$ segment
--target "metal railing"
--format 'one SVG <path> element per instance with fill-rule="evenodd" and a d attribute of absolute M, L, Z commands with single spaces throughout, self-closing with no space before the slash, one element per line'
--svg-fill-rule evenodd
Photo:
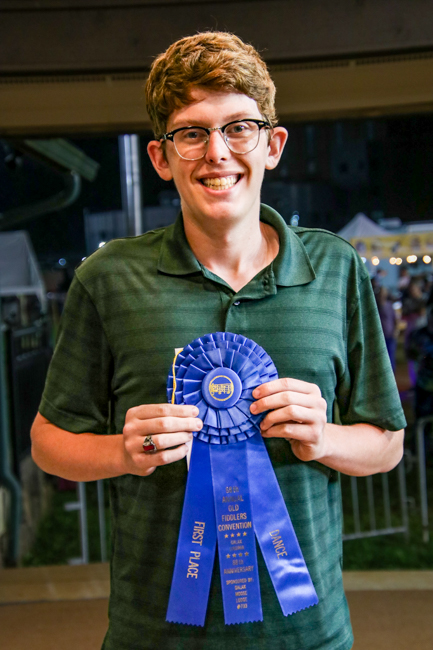
<path fill-rule="evenodd" d="M 350 482 L 351 498 L 351 509 L 347 504 L 347 498 L 343 510 L 343 520 L 353 520 L 350 533 L 344 526 L 343 541 L 390 534 L 403 533 L 408 537 L 409 533 L 408 500 L 406 486 L 406 453 L 401 462 L 393 472 L 364 478 L 344 477 Z M 409 458 L 416 462 L 418 473 L 418 489 L 422 526 L 422 536 L 423 542 L 428 543 L 430 538 L 429 529 L 428 494 L 425 448 L 426 429 L 428 425 L 433 426 L 433 416 L 418 419 L 415 425 L 415 444 L 416 450 L 414 458 L 408 451 Z M 392 504 L 390 488 L 390 480 L 396 473 L 399 489 L 399 525 L 393 525 L 396 516 Z M 359 495 L 361 483 L 366 482 L 362 500 Z M 379 509 L 377 506 L 378 497 L 378 491 L 382 502 Z M 376 484 L 381 480 L 381 490 Z M 378 521 L 384 525 L 377 526 Z"/>
<path fill-rule="evenodd" d="M 393 510 L 390 489 L 390 479 L 388 473 L 360 478 L 352 477 L 345 477 L 350 480 L 351 502 L 351 513 L 347 507 L 343 507 L 343 519 L 344 523 L 343 534 L 343 541 L 400 533 L 404 533 L 408 538 L 409 534 L 409 521 L 404 458 L 392 473 L 397 475 L 399 498 L 399 520 L 398 525 L 392 525 L 397 515 Z M 353 532 L 347 532 L 347 521 L 350 517 L 353 522 Z M 365 487 L 362 491 L 362 498 L 360 498 L 360 487 L 362 481 Z"/>
<path fill-rule="evenodd" d="M 425 436 L 427 424 L 433 426 L 433 416 L 421 418 L 416 422 L 416 451 L 418 468 L 419 490 L 423 536 L 423 541 L 428 544 L 429 538 L 429 524 L 428 501 L 427 476 L 426 469 L 425 446 Z"/>
<path fill-rule="evenodd" d="M 77 511 L 79 518 L 79 528 L 81 557 L 68 559 L 68 563 L 72 565 L 85 564 L 89 564 L 89 540 L 87 520 L 87 510 L 86 483 L 80 481 L 77 485 L 77 501 L 69 502 L 64 505 L 65 511 Z M 97 490 L 98 518 L 100 543 L 100 556 L 101 562 L 107 562 L 107 556 L 106 528 L 105 511 L 104 486 L 104 480 L 96 480 Z"/>
<path fill-rule="evenodd" d="M 408 539 L 409 530 L 408 499 L 406 485 L 406 456 L 392 472 L 359 478 L 353 477 L 342 477 L 343 489 L 350 488 L 350 498 L 344 498 L 343 513 L 344 528 L 343 533 L 343 541 L 403 533 Z M 416 462 L 418 469 L 418 480 L 423 540 L 426 544 L 429 540 L 429 524 L 425 446 L 425 432 L 427 425 L 433 425 L 433 417 L 425 417 L 416 422 Z M 79 522 L 81 557 L 69 559 L 69 564 L 84 564 L 89 562 L 89 548 L 87 514 L 86 483 L 77 483 L 77 501 L 67 503 L 64 508 L 68 511 L 78 511 Z M 96 481 L 98 510 L 100 557 L 102 562 L 107 561 L 107 549 L 104 492 L 104 480 Z M 391 483 L 398 483 L 398 499 L 392 489 Z M 350 526 L 346 525 L 348 520 L 351 520 Z"/>

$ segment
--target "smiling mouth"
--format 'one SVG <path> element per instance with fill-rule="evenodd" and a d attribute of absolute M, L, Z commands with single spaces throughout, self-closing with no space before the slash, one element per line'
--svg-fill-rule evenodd
<path fill-rule="evenodd" d="M 241 178 L 241 174 L 236 175 L 232 175 L 223 177 L 207 178 L 200 179 L 200 182 L 207 187 L 214 190 L 226 190 L 230 188 L 236 184 Z"/>

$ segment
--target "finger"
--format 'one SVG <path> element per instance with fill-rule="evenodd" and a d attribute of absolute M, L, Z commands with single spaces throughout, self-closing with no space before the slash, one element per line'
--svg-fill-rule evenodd
<path fill-rule="evenodd" d="M 189 432 L 200 431 L 203 426 L 202 420 L 198 418 L 183 418 L 168 416 L 164 417 L 144 420 L 138 419 L 129 420 L 124 426 L 123 433 L 127 436 L 143 436 L 162 433 L 170 433 Z"/>
<path fill-rule="evenodd" d="M 292 378 L 280 378 L 263 384 L 254 389 L 253 393 L 253 397 L 257 399 L 276 393 L 286 391 L 292 391 L 300 393 L 313 393 L 320 394 L 320 388 L 315 384 Z"/>
<path fill-rule="evenodd" d="M 164 404 L 145 404 L 130 408 L 127 412 L 126 419 L 140 419 L 144 420 L 170 416 L 182 418 L 187 417 L 195 417 L 198 415 L 199 411 L 196 406 L 186 405 Z"/>
<path fill-rule="evenodd" d="M 315 434 L 315 430 L 311 424 L 301 424 L 293 422 L 283 422 L 285 423 L 277 424 L 262 432 L 262 436 L 266 438 L 276 437 L 285 439 L 290 442 L 294 441 L 298 441 L 306 443 L 314 443 L 316 437 Z"/>
<path fill-rule="evenodd" d="M 269 412 L 260 424 L 261 431 L 265 431 L 276 424 L 287 422 L 295 422 L 303 424 L 313 424 L 321 419 L 319 415 L 315 409 L 307 408 L 296 405 L 295 405 L 275 410 Z"/>
<path fill-rule="evenodd" d="M 266 397 L 259 399 L 251 405 L 250 409 L 252 413 L 257 414 L 266 411 L 285 407 L 298 405 L 308 408 L 314 408 L 318 402 L 318 398 L 315 394 L 307 393 L 309 394 L 290 391 L 285 391 L 272 394 Z"/>
<path fill-rule="evenodd" d="M 152 439 L 157 448 L 157 452 L 158 451 L 178 446 L 190 442 L 192 439 L 192 433 L 186 432 L 178 432 L 176 433 L 166 434 L 152 435 Z"/>
<path fill-rule="evenodd" d="M 198 418 L 188 418 L 166 417 L 148 420 L 143 423 L 143 429 L 147 429 L 154 434 L 170 434 L 182 432 L 188 432 L 200 431 L 203 426 L 202 420 Z"/>
<path fill-rule="evenodd" d="M 177 447 L 158 451 L 153 454 L 141 454 L 141 463 L 144 469 L 148 470 L 154 467 L 158 467 L 173 463 L 185 458 L 188 452 L 188 447 L 185 443 Z"/>

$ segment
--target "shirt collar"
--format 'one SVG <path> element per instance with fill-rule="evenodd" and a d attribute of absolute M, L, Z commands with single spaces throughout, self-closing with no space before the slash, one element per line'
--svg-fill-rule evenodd
<path fill-rule="evenodd" d="M 294 230 L 288 226 L 280 215 L 271 207 L 261 204 L 260 219 L 271 226 L 277 231 L 279 238 L 279 252 L 272 264 L 276 285 L 283 286 L 293 286 L 305 284 L 315 279 L 315 273 L 307 252 L 302 242 Z M 201 266 L 191 250 L 184 231 L 182 215 L 180 214 L 173 225 L 166 228 L 163 237 L 158 264 L 158 271 L 172 275 L 184 275 L 201 272 Z"/>
<path fill-rule="evenodd" d="M 300 238 L 292 228 L 287 226 L 283 218 L 273 209 L 267 205 L 261 204 L 260 220 L 270 225 L 277 231 L 279 239 L 279 252 L 272 264 L 276 285 L 283 286 L 294 286 L 306 284 L 314 280 L 316 275 L 306 249 Z"/>
<path fill-rule="evenodd" d="M 184 229 L 182 215 L 180 212 L 174 224 L 166 228 L 163 237 L 158 264 L 158 270 L 164 273 L 175 275 L 185 275 L 201 271 L 201 266 L 192 251 L 187 240 Z"/>

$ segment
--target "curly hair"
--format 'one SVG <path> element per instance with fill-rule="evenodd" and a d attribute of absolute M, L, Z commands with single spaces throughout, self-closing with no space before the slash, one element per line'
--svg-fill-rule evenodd
<path fill-rule="evenodd" d="M 151 119 L 156 139 L 160 139 L 166 130 L 169 117 L 173 111 L 192 102 L 191 92 L 196 86 L 212 90 L 223 90 L 242 93 L 255 100 L 262 115 L 274 127 L 277 122 L 275 108 L 275 87 L 265 63 L 254 47 L 245 43 L 237 36 L 228 32 L 215 32 L 209 31 L 180 39 L 154 60 L 145 87 L 146 108 Z"/>

